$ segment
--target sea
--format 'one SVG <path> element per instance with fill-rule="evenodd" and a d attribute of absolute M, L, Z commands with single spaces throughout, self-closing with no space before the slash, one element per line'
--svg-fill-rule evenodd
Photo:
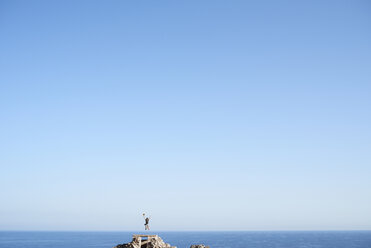
<path fill-rule="evenodd" d="M 371 248 L 371 231 L 247 231 L 233 232 L 229 231 L 227 232 L 166 232 L 148 233 L 151 234 L 158 234 L 165 242 L 170 244 L 179 248 L 188 248 L 193 244 L 204 244 L 210 246 L 210 248 Z M 118 244 L 127 243 L 131 241 L 133 233 L 139 232 L 65 232 L 53 231 L 49 232 L 29 231 L 0 231 L 0 248 L 111 248 Z"/>

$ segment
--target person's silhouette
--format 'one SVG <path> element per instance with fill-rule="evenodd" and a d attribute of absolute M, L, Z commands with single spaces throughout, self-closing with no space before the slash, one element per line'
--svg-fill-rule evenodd
<path fill-rule="evenodd" d="M 146 230 L 150 230 L 149 223 L 150 217 L 145 217 L 145 215 L 143 212 L 143 217 L 145 220 L 145 225 L 144 223 L 145 229 Z"/>

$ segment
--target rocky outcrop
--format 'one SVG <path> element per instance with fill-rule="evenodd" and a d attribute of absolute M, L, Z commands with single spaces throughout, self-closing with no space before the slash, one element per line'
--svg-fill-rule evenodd
<path fill-rule="evenodd" d="M 176 247 L 166 243 L 157 235 L 133 235 L 133 239 L 130 243 L 124 244 L 120 244 L 114 247 L 115 248 L 176 248 Z"/>
<path fill-rule="evenodd" d="M 164 242 L 158 235 L 133 235 L 133 240 L 129 243 L 124 244 L 120 244 L 114 247 L 115 248 L 176 248 L 176 247 Z M 189 248 L 211 248 L 202 244 L 201 244 L 197 245 L 191 245 L 191 247 Z"/>
<path fill-rule="evenodd" d="M 132 243 L 129 243 L 125 244 L 120 244 L 114 247 L 115 248 L 132 248 L 134 247 L 130 244 Z"/>

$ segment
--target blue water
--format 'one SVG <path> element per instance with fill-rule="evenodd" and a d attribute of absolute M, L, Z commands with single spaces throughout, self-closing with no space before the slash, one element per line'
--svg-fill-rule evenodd
<path fill-rule="evenodd" d="M 205 244 L 213 248 L 314 248 L 371 248 L 371 231 L 312 231 L 294 232 L 289 231 L 281 232 L 277 231 L 273 232 L 268 232 L 259 231 L 255 232 L 157 232 L 164 241 L 180 248 L 188 248 L 192 244 Z M 0 248 L 92 248 L 110 248 L 120 243 L 126 243 L 131 241 L 132 232 L 0 232 Z"/>

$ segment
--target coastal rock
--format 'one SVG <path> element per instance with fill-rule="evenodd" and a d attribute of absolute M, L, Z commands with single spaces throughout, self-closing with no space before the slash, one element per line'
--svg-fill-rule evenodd
<path fill-rule="evenodd" d="M 191 245 L 191 247 L 189 248 L 211 248 L 208 246 L 206 246 L 202 244 L 198 244 L 200 245 Z"/>
<path fill-rule="evenodd" d="M 135 248 L 130 244 L 132 243 L 127 243 L 129 244 L 120 244 L 114 247 L 115 248 Z"/>
<path fill-rule="evenodd" d="M 126 244 L 120 244 L 114 247 L 115 248 L 176 248 L 176 247 L 164 242 L 158 235 L 133 235 L 133 238 L 131 242 Z"/>

